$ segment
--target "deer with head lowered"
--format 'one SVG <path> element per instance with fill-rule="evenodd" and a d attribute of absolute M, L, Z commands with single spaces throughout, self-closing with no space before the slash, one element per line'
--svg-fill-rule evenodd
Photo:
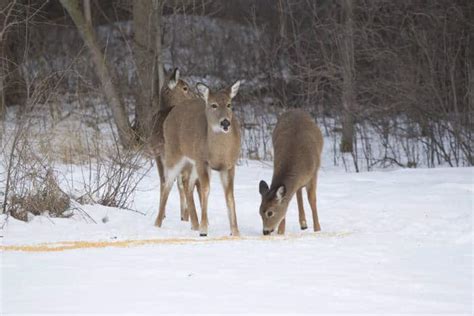
<path fill-rule="evenodd" d="M 237 81 L 232 86 L 213 93 L 204 83 L 198 83 L 197 88 L 201 97 L 200 101 L 192 100 L 175 106 L 166 119 L 164 126 L 164 134 L 165 144 L 164 155 L 165 183 L 160 198 L 159 213 L 156 219 L 155 225 L 161 227 L 171 186 L 177 175 L 184 170 L 191 171 L 188 186 L 185 190 L 193 229 L 199 229 L 201 236 L 207 236 L 208 230 L 208 219 L 207 212 L 211 170 L 215 170 L 219 172 L 224 191 L 231 231 L 231 235 L 235 236 L 239 235 L 235 207 L 234 192 L 234 185 L 235 165 L 240 153 L 240 125 L 232 110 L 232 99 L 236 96 L 241 82 Z M 193 189 L 197 180 L 200 187 L 199 193 L 201 204 L 201 221 L 199 225 L 193 198 Z"/>
<path fill-rule="evenodd" d="M 303 230 L 307 228 L 302 196 L 302 189 L 306 187 L 308 199 L 312 212 L 314 232 L 321 230 L 318 218 L 316 202 L 316 191 L 318 171 L 321 163 L 321 156 L 323 145 L 322 133 L 310 115 L 300 110 L 293 110 L 285 113 L 279 118 L 272 136 L 272 140 L 274 151 L 274 168 L 272 180 L 270 187 L 262 180 L 259 185 L 259 190 L 262 199 L 259 211 L 263 224 L 263 235 L 270 235 L 278 226 L 278 234 L 285 234 L 285 219 L 289 203 L 296 192 L 299 215 L 300 228 Z"/>
<path fill-rule="evenodd" d="M 160 179 L 160 193 L 163 189 L 163 186 L 165 182 L 163 164 L 162 160 L 164 149 L 164 141 L 163 128 L 164 122 L 169 113 L 177 104 L 181 104 L 190 100 L 199 100 L 199 97 L 192 92 L 188 84 L 184 80 L 180 79 L 180 73 L 178 68 L 175 68 L 165 83 L 163 84 L 160 95 L 160 109 L 154 117 L 153 120 L 152 131 L 148 145 L 148 151 L 152 154 L 156 161 L 157 166 Z M 187 185 L 189 173 L 183 171 L 177 178 L 180 199 L 181 217 L 182 220 L 187 221 L 189 217 L 188 206 L 184 189 Z"/>

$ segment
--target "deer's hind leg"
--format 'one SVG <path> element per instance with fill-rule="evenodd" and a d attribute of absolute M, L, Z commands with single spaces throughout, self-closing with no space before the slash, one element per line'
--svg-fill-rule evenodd
<path fill-rule="evenodd" d="M 198 196 L 201 207 L 202 205 L 199 182 L 197 179 L 197 174 L 194 166 L 190 165 L 184 169 L 178 178 L 178 188 L 180 188 L 181 214 L 181 221 L 189 221 L 190 216 L 190 212 L 196 213 L 196 211 L 193 192 L 195 187 L 197 190 Z M 192 226 L 195 230 L 195 226 L 199 224 L 198 220 L 194 221 L 191 217 Z M 190 190 L 190 192 L 187 191 Z"/>
<path fill-rule="evenodd" d="M 308 200 L 312 211 L 313 223 L 313 228 L 315 232 L 320 231 L 321 229 L 319 222 L 317 210 L 317 200 L 316 196 L 317 182 L 317 173 L 310 181 L 307 186 L 307 190 Z"/>
<path fill-rule="evenodd" d="M 173 184 L 176 178 L 181 171 L 184 165 L 184 159 L 179 162 L 171 167 L 167 167 L 165 163 L 163 166 L 164 174 L 164 180 L 162 184 L 161 184 L 159 213 L 155 221 L 155 226 L 161 227 L 163 220 L 165 216 L 165 211 L 168 198 Z"/>
<path fill-rule="evenodd" d="M 172 183 L 165 182 L 162 186 L 162 188 L 160 194 L 160 201 L 159 212 L 157 217 L 155 221 L 155 226 L 160 227 L 162 226 L 162 223 L 165 216 L 165 210 L 170 191 L 174 180 L 170 182 Z"/>
<path fill-rule="evenodd" d="M 165 180 L 165 173 L 163 163 L 161 156 L 157 155 L 155 158 L 156 163 L 160 181 L 160 198 L 163 191 Z M 166 214 L 164 214 L 163 217 L 166 217 Z"/>
<path fill-rule="evenodd" d="M 191 221 L 191 230 L 199 230 L 199 222 L 197 214 L 195 205 L 193 192 L 197 182 L 197 173 L 195 167 L 190 164 L 186 169 L 187 176 L 187 180 L 185 182 L 186 198 L 187 202 L 186 211 Z"/>
<path fill-rule="evenodd" d="M 164 168 L 163 163 L 161 157 L 162 156 L 156 156 L 155 159 L 159 176 L 160 182 L 160 189 L 161 189 L 165 181 L 164 174 Z"/>
<path fill-rule="evenodd" d="M 177 183 L 179 192 L 180 200 L 180 209 L 181 221 L 189 221 L 188 203 L 187 200 L 187 193 L 186 191 L 188 187 L 189 177 L 189 173 L 185 171 L 184 171 L 178 176 L 177 181 Z"/>
<path fill-rule="evenodd" d="M 302 195 L 302 189 L 304 188 L 299 188 L 301 189 L 298 189 L 296 194 L 297 196 L 298 213 L 299 217 L 299 221 L 301 230 L 303 230 L 307 229 L 307 225 L 304 207 Z"/>

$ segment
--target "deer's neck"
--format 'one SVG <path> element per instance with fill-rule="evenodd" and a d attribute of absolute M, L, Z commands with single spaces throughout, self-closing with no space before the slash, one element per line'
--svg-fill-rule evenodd
<path fill-rule="evenodd" d="M 232 130 L 228 132 L 230 133 L 217 132 L 213 130 L 209 127 L 207 131 L 207 141 L 208 149 L 210 153 L 217 152 L 224 152 L 231 146 L 234 139 L 234 134 Z"/>
<path fill-rule="evenodd" d="M 284 186 L 285 186 L 286 191 L 286 195 L 291 198 L 298 189 L 298 179 L 296 174 L 291 172 L 290 170 L 282 170 L 280 171 L 274 171 L 274 173 L 271 184 L 270 189 L 276 189 L 283 185 Z"/>
<path fill-rule="evenodd" d="M 236 160 L 238 156 L 238 148 L 236 148 L 240 143 L 236 136 L 236 132 L 233 128 L 228 133 L 218 132 L 214 131 L 209 125 L 207 131 L 207 140 L 208 158 L 211 168 L 215 170 L 229 169 L 234 165 Z"/>

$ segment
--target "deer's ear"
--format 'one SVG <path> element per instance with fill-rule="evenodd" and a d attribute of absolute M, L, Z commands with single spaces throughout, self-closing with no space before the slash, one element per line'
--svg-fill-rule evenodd
<path fill-rule="evenodd" d="M 196 87 L 201 97 L 206 103 L 207 105 L 209 94 L 209 87 L 204 84 L 200 82 L 198 83 L 197 83 Z"/>
<path fill-rule="evenodd" d="M 179 80 L 180 73 L 178 68 L 175 68 L 168 82 L 168 88 L 172 90 L 175 88 Z"/>
<path fill-rule="evenodd" d="M 276 199 L 280 204 L 283 198 L 284 198 L 286 193 L 286 189 L 285 186 L 280 186 L 277 190 L 275 195 Z"/>
<path fill-rule="evenodd" d="M 262 196 L 263 195 L 267 193 L 269 189 L 268 185 L 265 181 L 261 180 L 263 181 L 260 181 L 259 186 L 259 192 Z"/>
<path fill-rule="evenodd" d="M 233 98 L 237 95 L 240 85 L 240 80 L 238 80 L 230 87 L 230 91 L 229 95 L 231 99 Z"/>

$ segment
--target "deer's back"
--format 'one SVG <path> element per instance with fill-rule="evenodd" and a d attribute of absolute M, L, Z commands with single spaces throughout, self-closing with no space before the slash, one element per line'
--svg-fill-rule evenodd
<path fill-rule="evenodd" d="M 168 108 L 163 110 L 158 111 L 157 113 L 153 115 L 152 123 L 151 127 L 152 131 L 146 145 L 146 153 L 155 157 L 162 155 L 164 148 L 164 141 L 163 128 L 164 122 L 169 113 L 172 108 Z"/>
<path fill-rule="evenodd" d="M 282 175 L 291 175 L 304 180 L 300 180 L 304 182 L 309 181 L 316 172 L 320 165 L 320 160 L 323 144 L 322 133 L 310 115 L 304 111 L 298 110 L 291 110 L 281 115 L 274 130 L 272 139 L 274 150 L 274 162 L 275 176 Z"/>

